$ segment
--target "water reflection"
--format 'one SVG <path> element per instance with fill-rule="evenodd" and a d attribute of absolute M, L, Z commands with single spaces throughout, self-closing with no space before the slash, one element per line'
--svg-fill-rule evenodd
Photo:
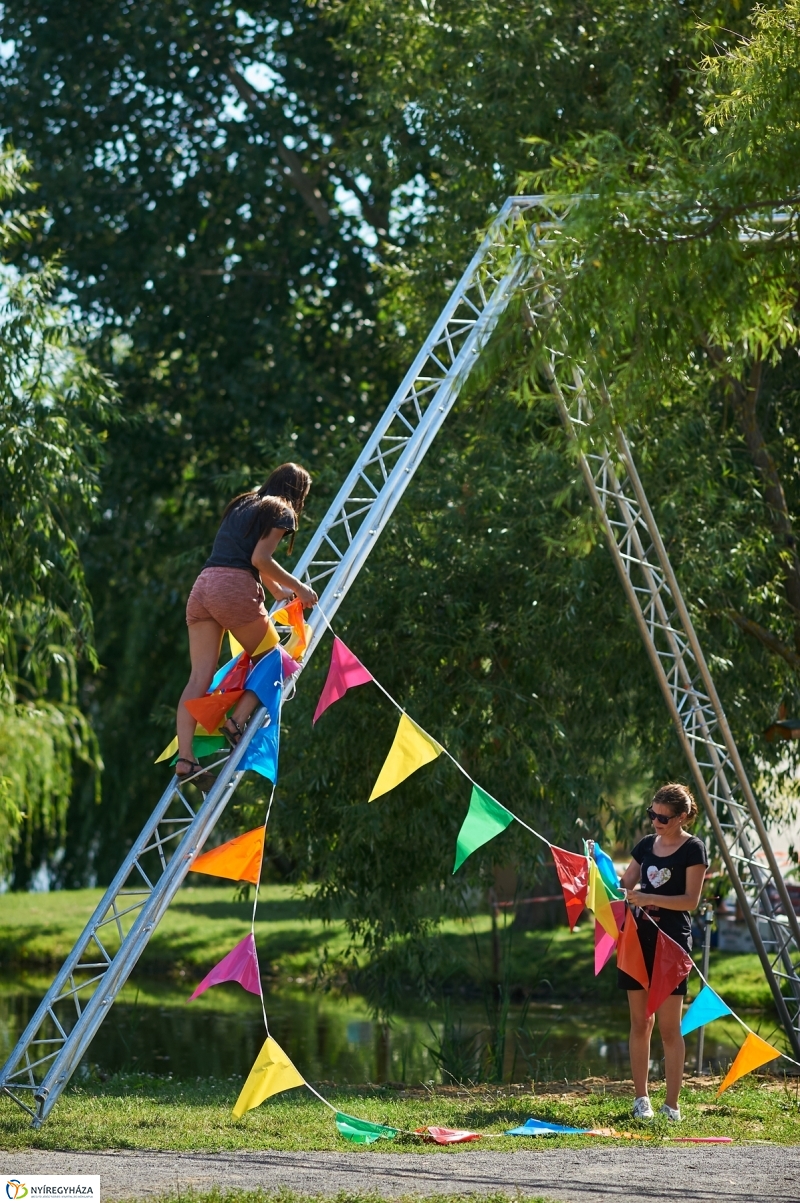
<path fill-rule="evenodd" d="M 447 1062 L 453 1034 L 439 1016 L 399 1016 L 389 1025 L 374 1021 L 361 998 L 342 999 L 303 990 L 272 992 L 266 997 L 271 1033 L 311 1081 L 334 1081 L 338 1083 L 447 1081 L 452 1072 L 461 1077 L 476 1076 L 492 1057 L 493 1036 L 480 1005 L 458 1005 L 459 1041 L 469 1052 L 470 1073 Z M 158 979 L 143 978 L 126 986 L 87 1052 L 80 1072 L 109 1074 L 123 1070 L 173 1074 L 177 1078 L 220 1077 L 248 1073 L 265 1035 L 258 1001 L 234 985 L 219 986 L 189 1005 L 188 992 Z M 624 1002 L 619 1007 L 579 1004 L 536 1004 L 509 1014 L 503 1059 L 503 1076 L 506 1081 L 574 1079 L 589 1076 L 630 1077 Z M 6 1059 L 50 982 L 44 976 L 0 976 L 0 1063 Z M 729 1065 L 739 1042 L 723 1021 L 707 1030 L 705 1058 L 717 1069 Z M 687 1065 L 693 1066 L 694 1038 L 687 1042 Z M 660 1075 L 661 1062 L 653 1061 L 652 1069 Z M 654 1039 L 654 1054 L 660 1054 L 660 1044 Z"/>

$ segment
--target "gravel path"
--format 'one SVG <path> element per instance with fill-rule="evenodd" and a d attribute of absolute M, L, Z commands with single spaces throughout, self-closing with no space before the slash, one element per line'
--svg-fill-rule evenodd
<path fill-rule="evenodd" d="M 377 1194 L 386 1197 L 464 1192 L 483 1195 L 495 1192 L 543 1196 L 561 1203 L 728 1203 L 800 1203 L 800 1146 L 686 1146 L 667 1148 L 525 1149 L 509 1154 L 472 1150 L 455 1154 L 316 1153 L 248 1152 L 215 1154 L 159 1152 L 0 1152 L 0 1174 L 100 1173 L 103 1199 L 140 1199 L 191 1188 L 200 1191 L 219 1188 L 276 1189 L 283 1186 L 307 1194 L 332 1195 L 340 1191 Z"/>

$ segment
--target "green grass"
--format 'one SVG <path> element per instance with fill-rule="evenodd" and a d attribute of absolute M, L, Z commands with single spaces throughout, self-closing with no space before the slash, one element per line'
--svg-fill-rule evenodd
<path fill-rule="evenodd" d="M 167 975 L 174 978 L 208 970 L 239 941 L 249 925 L 250 904 L 234 901 L 234 886 L 190 886 L 181 889 L 142 955 L 139 969 L 145 974 Z M 595 979 L 593 971 L 593 928 L 585 920 L 573 934 L 565 926 L 551 931 L 517 932 L 511 941 L 508 980 L 513 987 L 540 998 L 618 1002 L 613 967 Z M 0 898 L 0 966 L 4 971 L 50 969 L 63 961 L 103 893 L 96 889 L 42 894 L 7 894 Z M 289 886 L 265 885 L 257 911 L 256 934 L 262 971 L 284 982 L 304 983 L 313 980 L 325 952 L 330 966 L 344 953 L 348 942 L 344 924 L 309 919 L 303 899 Z M 438 938 L 449 986 L 469 986 L 486 979 L 491 961 L 490 917 L 482 913 L 471 920 L 445 922 Z M 756 956 L 713 953 L 710 980 L 735 1009 L 771 1009 L 771 996 Z"/>
<path fill-rule="evenodd" d="M 600 1083 L 596 1080 L 532 1091 L 531 1086 L 402 1090 L 383 1088 L 343 1089 L 320 1083 L 320 1090 L 337 1109 L 408 1131 L 430 1124 L 474 1129 L 485 1137 L 471 1146 L 452 1146 L 448 1151 L 456 1155 L 475 1147 L 506 1150 L 557 1145 L 582 1146 L 607 1140 L 582 1136 L 531 1138 L 502 1136 L 502 1131 L 532 1116 L 578 1127 L 609 1127 L 634 1133 L 636 1140 L 660 1141 L 675 1135 L 728 1135 L 738 1141 L 763 1140 L 787 1144 L 800 1140 L 800 1083 L 748 1078 L 717 1100 L 712 1086 L 687 1086 L 681 1100 L 684 1122 L 678 1130 L 661 1120 L 650 1124 L 630 1119 L 631 1083 Z M 9 1151 L 27 1149 L 285 1150 L 290 1151 L 335 1150 L 367 1151 L 338 1137 L 331 1112 L 303 1088 L 275 1097 L 237 1121 L 230 1114 L 242 1080 L 185 1082 L 140 1075 L 120 1075 L 105 1082 L 68 1088 L 40 1132 L 32 1131 L 24 1114 L 9 1100 L 0 1101 L 0 1147 Z M 379 1141 L 369 1152 L 440 1151 L 440 1146 L 425 1144 L 409 1134 L 392 1141 Z M 653 1091 L 655 1106 L 663 1102 L 663 1090 Z"/>

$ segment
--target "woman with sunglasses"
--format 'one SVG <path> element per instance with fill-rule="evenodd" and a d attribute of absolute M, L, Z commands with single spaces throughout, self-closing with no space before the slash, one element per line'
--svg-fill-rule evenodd
<path fill-rule="evenodd" d="M 704 843 L 684 830 L 695 820 L 698 812 L 694 798 L 686 786 L 672 783 L 662 786 L 656 793 L 647 814 L 655 829 L 655 834 L 644 837 L 632 850 L 633 859 L 620 879 L 636 921 L 647 973 L 652 977 L 658 931 L 662 931 L 689 953 L 692 947 L 690 914 L 699 904 L 708 857 Z M 647 992 L 635 979 L 618 969 L 618 986 L 627 990 L 631 1017 L 630 1059 L 636 1096 L 632 1116 L 641 1119 L 653 1118 L 654 1114 L 648 1094 L 648 1077 L 651 1038 L 655 1016 L 646 1017 Z M 656 1012 L 664 1053 L 666 1084 L 666 1101 L 659 1111 L 670 1121 L 680 1122 L 679 1098 L 685 1062 L 685 1045 L 680 1029 L 682 1007 L 687 985 L 685 978 Z"/>

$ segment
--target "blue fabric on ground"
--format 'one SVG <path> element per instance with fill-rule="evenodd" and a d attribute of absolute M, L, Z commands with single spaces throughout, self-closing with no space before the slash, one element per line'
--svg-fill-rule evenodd
<path fill-rule="evenodd" d="M 683 1017 L 681 1024 L 681 1034 L 685 1036 L 696 1029 L 724 1016 L 731 1014 L 731 1010 L 723 1000 L 709 986 L 704 985 L 702 989 Z"/>
<path fill-rule="evenodd" d="M 590 1129 L 581 1129 L 538 1120 L 530 1117 L 523 1126 L 506 1131 L 505 1135 L 541 1136 L 563 1134 L 586 1134 Z"/>
<path fill-rule="evenodd" d="M 262 705 L 267 707 L 272 723 L 277 722 L 278 718 L 280 694 L 283 682 L 283 671 L 279 647 L 275 647 L 256 663 L 246 679 L 245 688 L 255 693 Z"/>

